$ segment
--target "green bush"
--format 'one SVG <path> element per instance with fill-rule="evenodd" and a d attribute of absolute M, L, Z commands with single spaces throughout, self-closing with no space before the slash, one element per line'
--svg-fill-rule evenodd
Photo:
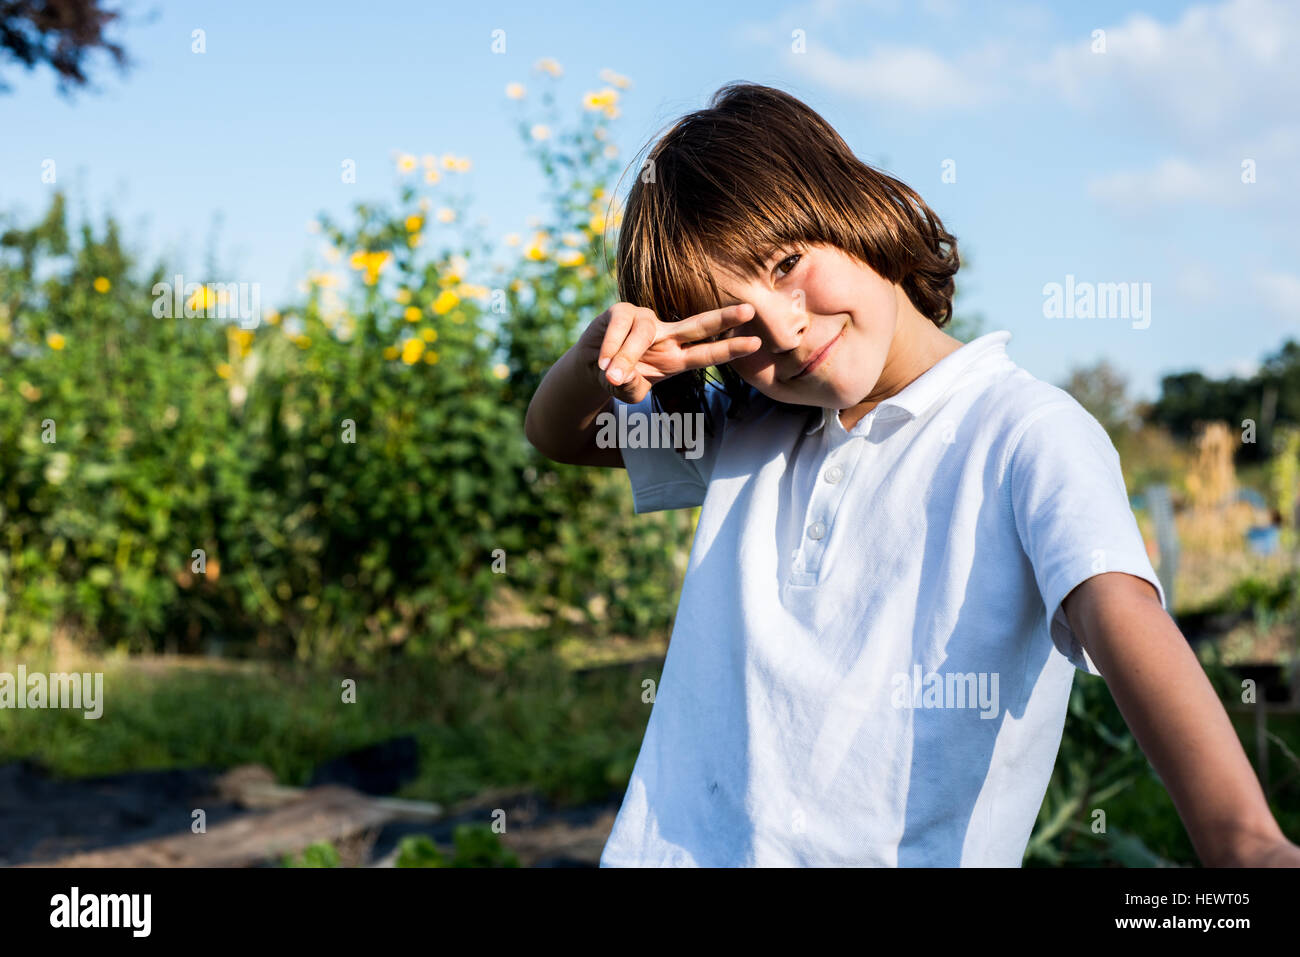
<path fill-rule="evenodd" d="M 681 556 L 694 526 L 689 513 L 635 517 L 623 472 L 558 466 L 540 457 L 523 438 L 523 414 L 540 378 L 590 320 L 616 300 L 615 286 L 604 268 L 605 240 L 618 221 L 602 186 L 617 170 L 604 123 L 612 114 L 608 91 L 569 128 L 538 142 L 521 116 L 520 128 L 548 179 L 554 215 L 531 235 L 518 262 L 490 270 L 477 237 L 460 228 L 465 200 L 439 193 L 464 161 L 445 156 L 446 176 L 403 156 L 395 204 L 359 203 L 347 223 L 318 222 L 332 261 L 308 277 L 303 296 L 246 329 L 224 318 L 220 289 L 210 284 L 183 291 L 201 315 L 158 316 L 158 285 L 173 279 L 163 264 L 144 277 L 111 220 L 70 237 L 62 194 L 40 223 L 0 230 L 0 639 L 6 649 L 45 647 L 58 626 L 80 634 L 93 646 L 198 651 L 213 642 L 239 653 L 291 655 L 320 662 L 373 662 L 394 651 L 454 658 L 490 640 L 488 605 L 512 593 L 551 624 L 547 636 L 579 625 L 635 634 L 669 627 Z"/>

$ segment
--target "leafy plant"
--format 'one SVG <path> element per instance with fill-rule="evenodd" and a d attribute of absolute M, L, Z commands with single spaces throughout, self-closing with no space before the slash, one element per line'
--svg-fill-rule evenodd
<path fill-rule="evenodd" d="M 396 867 L 519 867 L 518 857 L 502 845 L 499 837 L 489 826 L 462 824 L 455 829 L 453 836 L 455 851 L 450 862 L 427 835 L 407 835 L 399 844 L 399 854 Z"/>
<path fill-rule="evenodd" d="M 314 843 L 305 848 L 298 856 L 286 855 L 282 858 L 281 867 L 341 867 L 341 856 L 331 843 L 322 841 Z"/>

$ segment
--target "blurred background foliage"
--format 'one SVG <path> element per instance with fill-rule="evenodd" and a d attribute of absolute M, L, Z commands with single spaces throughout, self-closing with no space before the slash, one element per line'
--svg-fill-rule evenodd
<path fill-rule="evenodd" d="M 551 185 L 553 218 L 536 227 L 516 263 L 492 268 L 476 239 L 458 226 L 463 203 L 438 193 L 466 159 L 398 156 L 403 183 L 394 206 L 360 203 L 346 225 L 321 219 L 318 229 L 331 242 L 333 265 L 308 276 L 302 300 L 264 314 L 256 326 L 216 317 L 225 290 L 185 289 L 198 317 L 154 315 L 172 277 L 161 263 L 147 272 L 126 252 L 113 219 L 69 233 L 65 198 L 57 193 L 41 223 L 7 224 L 0 237 L 0 423 L 2 631 L 7 648 L 41 647 L 59 625 L 95 646 L 296 656 L 321 661 L 375 662 L 395 650 L 453 659 L 490 638 L 488 604 L 502 617 L 523 608 L 533 621 L 567 627 L 591 625 L 626 634 L 665 629 L 671 618 L 678 563 L 663 560 L 689 543 L 689 515 L 634 516 L 622 473 L 559 466 L 540 457 L 523 438 L 523 413 L 540 378 L 588 322 L 617 298 L 608 270 L 596 267 L 617 214 L 603 191 L 616 162 L 603 143 L 609 92 L 570 129 L 544 138 L 520 124 Z"/>

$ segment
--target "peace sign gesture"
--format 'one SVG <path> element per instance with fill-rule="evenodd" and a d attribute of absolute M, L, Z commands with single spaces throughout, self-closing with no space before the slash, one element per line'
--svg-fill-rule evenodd
<path fill-rule="evenodd" d="M 757 336 L 741 336 L 714 341 L 713 337 L 752 318 L 754 309 L 749 303 L 740 303 L 700 313 L 677 322 L 662 322 L 652 310 L 621 301 L 604 312 L 584 332 L 583 337 L 595 366 L 595 373 L 603 388 L 613 396 L 627 403 L 639 403 L 657 382 L 691 369 L 723 364 L 753 353 L 763 344 Z"/>

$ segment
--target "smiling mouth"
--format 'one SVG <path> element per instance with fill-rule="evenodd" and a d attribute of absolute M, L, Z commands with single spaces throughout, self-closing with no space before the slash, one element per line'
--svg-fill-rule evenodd
<path fill-rule="evenodd" d="M 822 363 L 842 337 L 845 331 L 843 327 L 836 336 L 809 359 L 802 369 L 787 381 L 793 381 L 802 378 Z"/>

